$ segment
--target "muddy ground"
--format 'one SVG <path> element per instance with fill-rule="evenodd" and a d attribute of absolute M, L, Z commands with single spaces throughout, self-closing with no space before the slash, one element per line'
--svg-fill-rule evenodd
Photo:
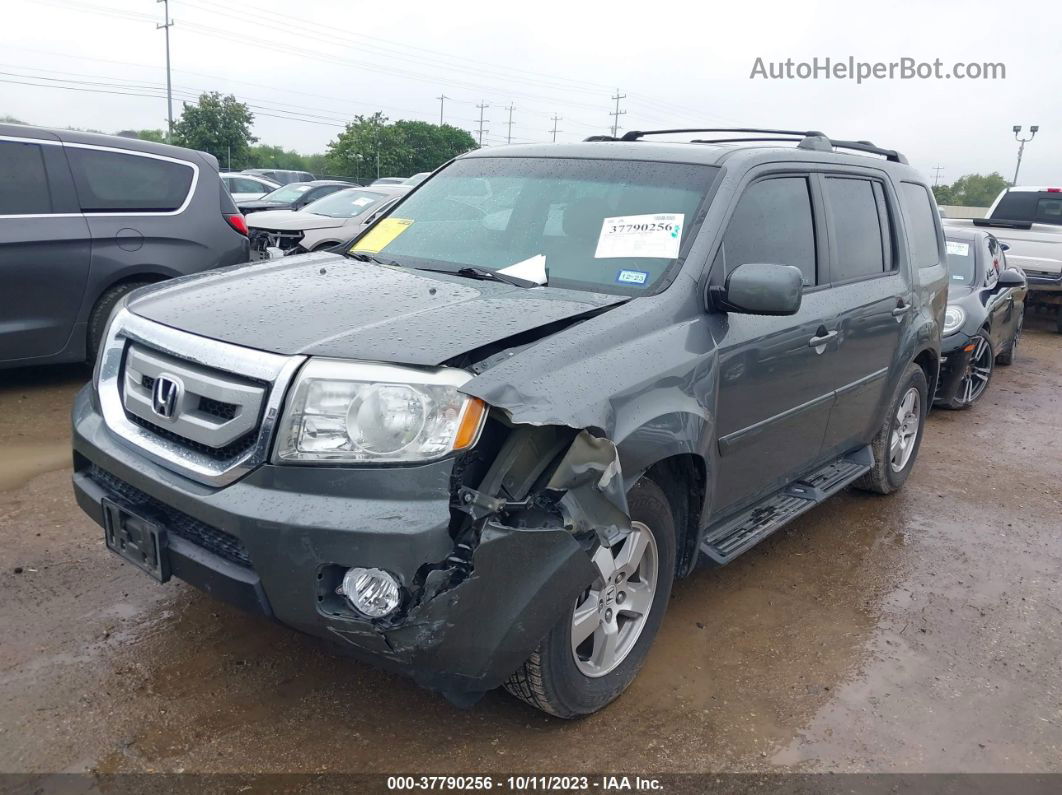
<path fill-rule="evenodd" d="M 721 570 L 702 569 L 678 586 L 647 666 L 628 692 L 605 712 L 574 724 L 547 717 L 497 691 L 465 712 L 403 679 L 335 655 L 327 645 L 234 610 L 176 581 L 161 587 L 105 550 L 99 528 L 76 508 L 69 484 L 68 406 L 86 372 L 78 367 L 0 372 L 0 771 L 316 771 L 403 772 L 952 771 L 1062 771 L 1062 338 L 1031 317 L 1015 367 L 998 369 L 985 400 L 968 413 L 933 412 L 917 466 L 904 491 L 888 498 L 845 492 Z"/>

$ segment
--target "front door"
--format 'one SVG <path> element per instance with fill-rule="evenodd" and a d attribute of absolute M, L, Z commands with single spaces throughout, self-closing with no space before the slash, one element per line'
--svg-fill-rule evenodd
<path fill-rule="evenodd" d="M 768 317 L 728 313 L 718 327 L 719 381 L 717 412 L 718 456 L 715 475 L 715 503 L 721 515 L 741 508 L 806 471 L 819 456 L 833 401 L 829 372 L 836 343 L 828 297 L 819 283 L 825 256 L 825 236 L 809 175 L 788 173 L 761 178 L 748 185 L 737 204 L 712 271 L 714 280 L 744 263 L 769 263 L 797 266 L 804 274 L 805 288 L 800 311 L 794 316 Z"/>

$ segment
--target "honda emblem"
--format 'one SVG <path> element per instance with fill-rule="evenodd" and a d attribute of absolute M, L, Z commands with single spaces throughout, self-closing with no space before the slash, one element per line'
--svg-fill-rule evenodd
<path fill-rule="evenodd" d="M 180 398 L 183 388 L 180 380 L 175 377 L 161 374 L 154 382 L 152 390 L 152 408 L 155 414 L 164 419 L 171 420 L 175 419 L 178 411 Z"/>

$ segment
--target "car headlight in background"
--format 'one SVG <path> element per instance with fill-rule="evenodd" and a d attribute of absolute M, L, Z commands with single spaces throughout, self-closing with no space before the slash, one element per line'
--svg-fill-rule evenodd
<path fill-rule="evenodd" d="M 420 463 L 440 459 L 453 452 L 474 446 L 487 416 L 484 402 L 458 392 L 458 388 L 473 377 L 463 370 L 448 368 L 421 370 L 390 365 L 312 358 L 301 370 L 280 422 L 275 460 L 284 463 Z"/>
<path fill-rule="evenodd" d="M 959 329 L 965 321 L 966 316 L 964 310 L 957 306 L 949 305 L 946 310 L 944 319 L 943 334 L 946 335 L 953 333 Z"/>

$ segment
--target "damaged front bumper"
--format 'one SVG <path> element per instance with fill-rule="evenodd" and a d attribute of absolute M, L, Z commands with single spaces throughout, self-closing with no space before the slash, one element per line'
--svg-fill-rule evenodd
<path fill-rule="evenodd" d="M 351 653 L 403 673 L 459 703 L 468 703 L 501 684 L 527 657 L 599 573 L 590 558 L 598 545 L 614 543 L 630 529 L 616 449 L 610 442 L 572 431 L 548 473 L 517 436 L 504 445 L 476 489 L 460 485 L 453 459 L 414 467 L 360 468 L 262 466 L 225 488 L 214 489 L 188 480 L 144 458 L 109 432 L 87 386 L 77 397 L 73 411 L 74 487 L 79 505 L 101 526 L 105 523 L 103 503 L 108 500 L 148 518 L 167 531 L 172 574 L 216 596 L 310 634 L 337 641 Z M 373 621 L 357 613 L 335 590 L 344 570 L 357 565 L 388 570 L 403 587 L 403 602 L 397 613 Z"/>
<path fill-rule="evenodd" d="M 944 338 L 940 358 L 940 369 L 934 401 L 945 405 L 956 398 L 961 387 L 968 368 L 975 344 L 972 337 L 962 332 L 957 332 Z"/>

